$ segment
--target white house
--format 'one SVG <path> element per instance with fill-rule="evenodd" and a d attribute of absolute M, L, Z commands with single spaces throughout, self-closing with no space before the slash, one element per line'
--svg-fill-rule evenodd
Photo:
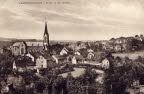
<path fill-rule="evenodd" d="M 13 63 L 13 69 L 17 69 L 15 61 Z"/>
<path fill-rule="evenodd" d="M 68 49 L 64 47 L 61 51 L 60 54 L 61 55 L 69 54 L 68 53 Z"/>
<path fill-rule="evenodd" d="M 81 55 L 81 54 L 79 51 L 75 51 L 74 54 L 77 55 Z"/>
<path fill-rule="evenodd" d="M 73 56 L 72 59 L 72 64 L 77 64 L 77 60 L 75 56 Z"/>
<path fill-rule="evenodd" d="M 116 45 L 115 47 L 115 51 L 119 51 L 118 52 L 122 50 L 122 46 L 120 45 Z"/>
<path fill-rule="evenodd" d="M 53 61 L 57 64 L 62 64 L 66 62 L 67 61 L 67 57 L 66 56 L 58 55 L 52 55 L 52 57 Z"/>
<path fill-rule="evenodd" d="M 42 55 L 40 56 L 36 59 L 36 68 L 47 68 L 47 59 L 43 56 Z"/>
<path fill-rule="evenodd" d="M 88 52 L 95 52 L 91 49 L 88 49 Z"/>
<path fill-rule="evenodd" d="M 94 53 L 93 52 L 89 52 L 87 56 L 87 57 L 90 61 L 94 56 Z"/>
<path fill-rule="evenodd" d="M 101 64 L 102 68 L 108 69 L 110 67 L 110 63 L 108 59 L 106 58 L 103 60 L 102 60 Z"/>
<path fill-rule="evenodd" d="M 72 64 L 77 64 L 80 63 L 78 64 L 84 63 L 84 59 L 82 55 L 74 55 L 72 58 Z"/>

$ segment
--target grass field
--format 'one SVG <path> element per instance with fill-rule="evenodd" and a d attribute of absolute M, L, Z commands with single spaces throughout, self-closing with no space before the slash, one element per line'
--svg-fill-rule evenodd
<path fill-rule="evenodd" d="M 115 57 L 118 56 L 123 58 L 127 56 L 128 57 L 131 59 L 137 59 L 138 56 L 144 57 L 144 51 L 138 51 L 140 52 L 136 52 L 124 53 L 117 53 L 111 54 Z"/>

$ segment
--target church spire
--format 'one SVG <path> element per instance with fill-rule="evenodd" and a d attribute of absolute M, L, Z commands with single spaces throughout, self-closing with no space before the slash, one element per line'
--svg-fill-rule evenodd
<path fill-rule="evenodd" d="M 44 39 L 43 42 L 44 50 L 47 51 L 49 46 L 49 35 L 47 26 L 47 22 L 45 22 L 45 26 L 43 38 Z"/>
<path fill-rule="evenodd" d="M 44 34 L 48 34 L 47 22 L 45 22 L 45 29 Z"/>

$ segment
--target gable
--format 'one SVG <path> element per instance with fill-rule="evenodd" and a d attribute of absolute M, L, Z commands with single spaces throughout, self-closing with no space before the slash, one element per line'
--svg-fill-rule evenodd
<path fill-rule="evenodd" d="M 19 45 L 19 46 L 24 47 L 26 47 L 25 43 L 23 42 L 22 41 Z"/>

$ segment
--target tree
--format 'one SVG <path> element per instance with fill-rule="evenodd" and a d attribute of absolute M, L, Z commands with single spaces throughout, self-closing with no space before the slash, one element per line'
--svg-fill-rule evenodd
<path fill-rule="evenodd" d="M 126 57 L 124 61 L 121 62 L 125 62 L 127 63 L 123 63 L 123 66 L 117 67 L 113 66 L 113 71 L 111 71 L 107 72 L 106 78 L 105 79 L 105 83 L 107 87 L 107 92 L 110 92 L 111 90 L 112 94 L 121 94 L 125 93 L 127 87 L 129 86 L 134 82 L 132 81 L 139 80 L 142 76 L 143 78 L 144 72 L 143 73 L 144 69 L 144 64 L 140 62 L 136 62 L 127 58 Z M 112 88 L 109 88 L 110 87 Z"/>
<path fill-rule="evenodd" d="M 12 64 L 13 66 L 14 57 L 11 52 L 11 51 L 5 49 L 5 52 L 2 54 L 0 54 L 0 75 L 1 77 L 5 77 L 6 76 L 12 72 Z"/>
<path fill-rule="evenodd" d="M 134 61 L 139 62 L 144 63 L 143 60 L 144 62 L 144 60 L 141 56 L 137 56 L 139 57 Z"/>
<path fill-rule="evenodd" d="M 91 84 L 95 83 L 95 79 L 96 79 L 98 75 L 94 70 L 93 71 L 91 67 L 90 67 L 86 68 L 86 69 L 84 73 L 81 77 L 83 79 L 81 79 L 83 82 L 83 84 L 87 84 L 87 83 Z"/>
<path fill-rule="evenodd" d="M 141 40 L 136 39 L 132 39 L 131 44 L 132 42 L 132 47 L 134 51 L 141 50 L 143 46 L 142 42 L 141 41 Z"/>
<path fill-rule="evenodd" d="M 88 52 L 87 49 L 83 48 L 79 50 L 81 51 L 80 52 L 83 57 L 87 57 Z"/>

